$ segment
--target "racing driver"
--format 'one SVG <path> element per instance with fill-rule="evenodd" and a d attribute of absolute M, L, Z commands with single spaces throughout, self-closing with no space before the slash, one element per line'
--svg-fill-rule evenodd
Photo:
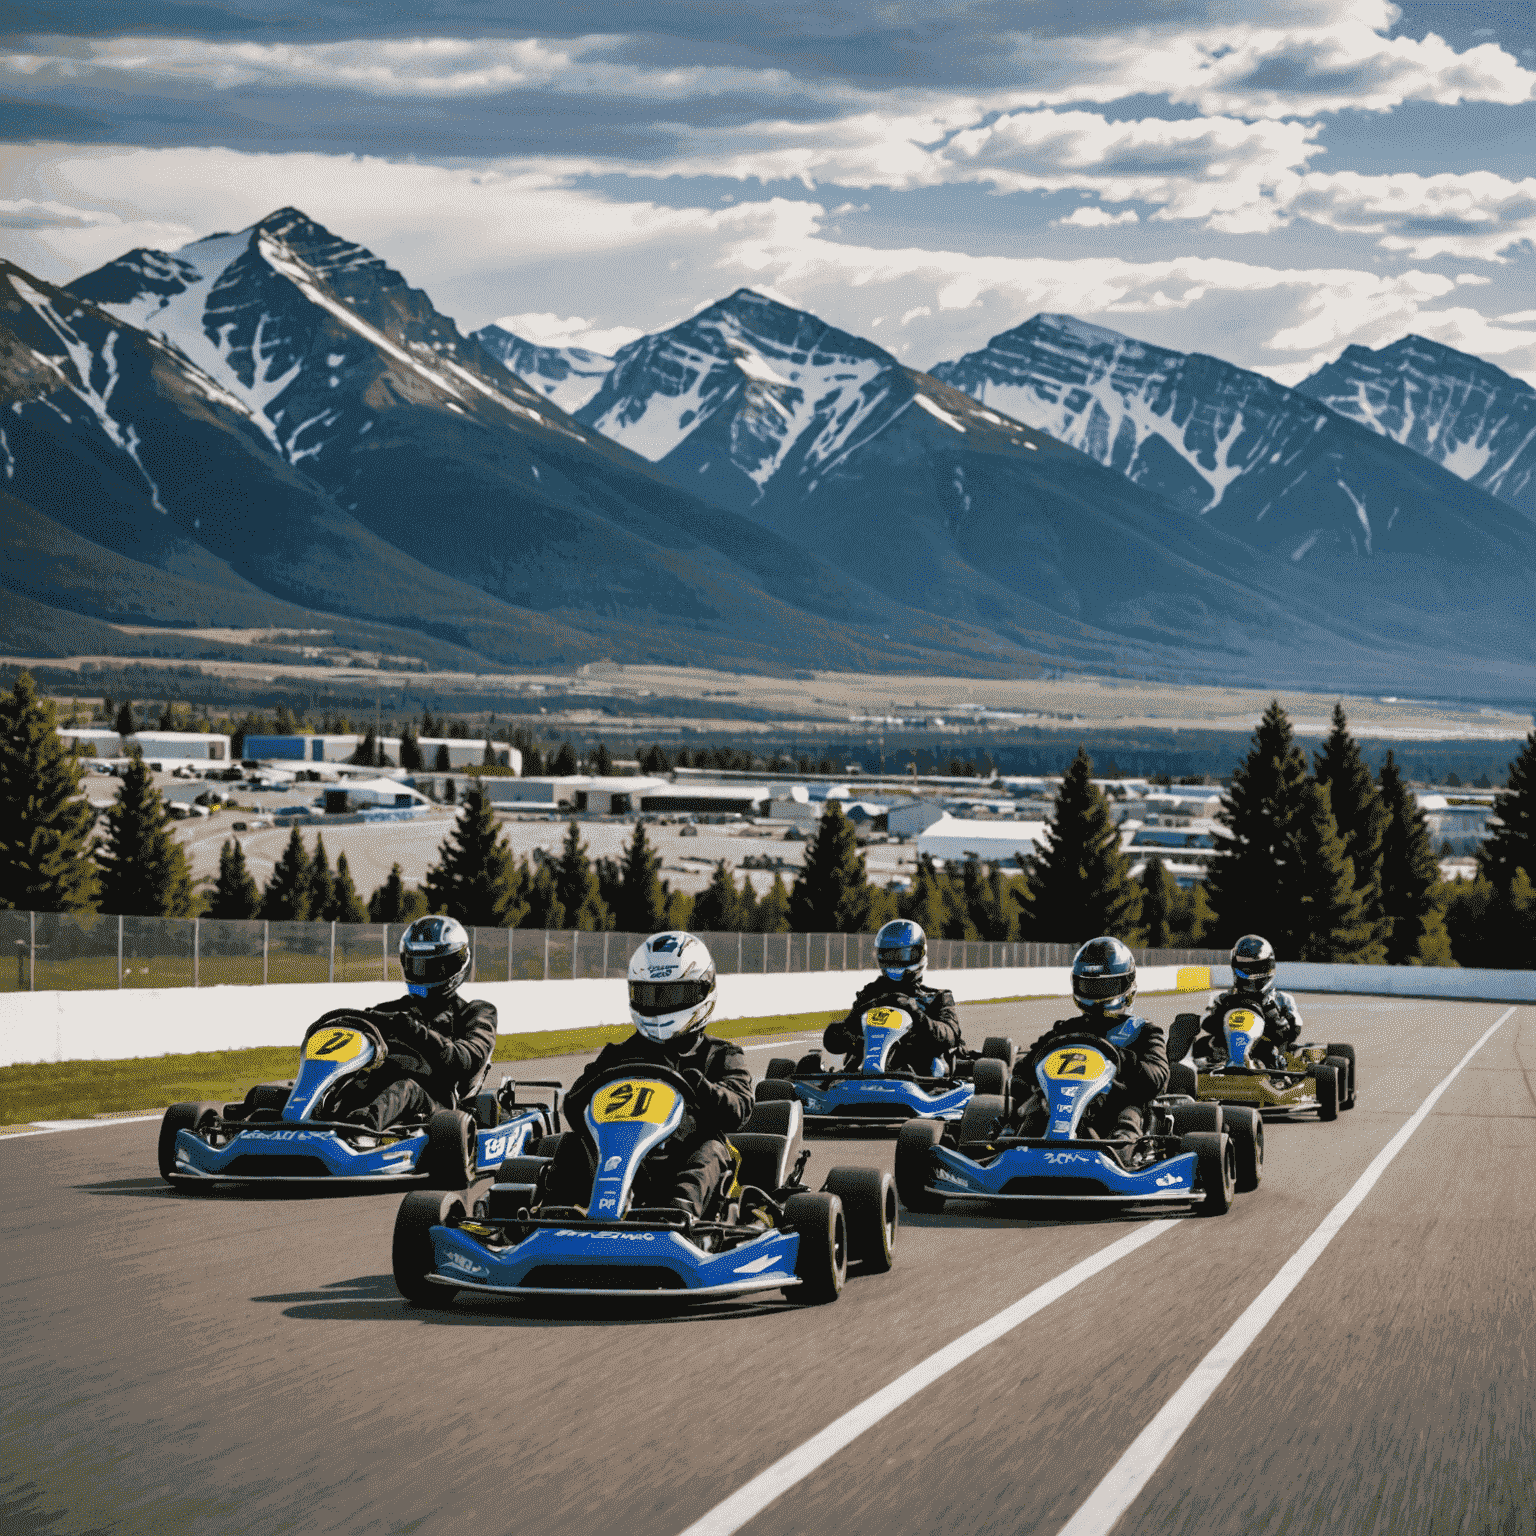
<path fill-rule="evenodd" d="M 1247 935 L 1239 939 L 1231 952 L 1232 988 L 1217 995 L 1201 1019 L 1200 1029 L 1193 1043 L 1193 1054 L 1199 1057 L 1225 1059 L 1227 1051 L 1222 1020 L 1229 1008 L 1245 1007 L 1261 1014 L 1264 1020 L 1263 1037 L 1252 1046 L 1251 1056 L 1279 1069 L 1285 1066 L 1284 1052 L 1299 1039 L 1304 1025 L 1291 995 L 1275 989 L 1276 955 L 1272 945 L 1260 935 Z"/>
<path fill-rule="evenodd" d="M 881 1005 L 903 1009 L 913 1020 L 913 1028 L 894 1045 L 889 1056 L 889 1069 L 925 1076 L 934 1071 L 936 1058 L 945 1058 L 938 1075 L 946 1073 L 955 1053 L 962 1045 L 960 1021 L 951 991 L 921 985 L 926 967 L 926 937 L 921 925 L 899 918 L 882 926 L 875 938 L 877 976 L 857 993 L 848 1016 L 827 1026 L 822 1040 L 826 1049 L 842 1055 L 855 1067 L 862 1050 L 862 1016 L 868 1009 Z"/>
<path fill-rule="evenodd" d="M 1119 1064 L 1113 1084 L 1087 1111 L 1080 1134 L 1107 1139 L 1133 1139 L 1144 1133 L 1147 1106 L 1168 1087 L 1170 1071 L 1163 1028 L 1130 1012 L 1136 991 L 1136 963 L 1130 950 L 1121 940 L 1107 936 L 1090 940 L 1077 951 L 1072 968 L 1073 999 L 1080 1011 L 1079 1017 L 1057 1021 L 1021 1056 L 1014 1069 L 1011 1098 L 1019 1108 L 1021 1135 L 1044 1135 L 1047 1105 L 1036 1087 L 1035 1068 L 1067 1035 L 1099 1035 L 1118 1048 Z"/>

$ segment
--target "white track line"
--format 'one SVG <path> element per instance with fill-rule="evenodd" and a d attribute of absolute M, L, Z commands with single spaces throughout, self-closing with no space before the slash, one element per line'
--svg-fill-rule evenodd
<path fill-rule="evenodd" d="M 161 1119 L 162 1114 L 117 1117 L 98 1120 L 43 1122 L 31 1122 L 37 1128 L 0 1135 L 0 1146 L 6 1141 L 24 1139 L 32 1136 L 56 1134 L 67 1131 L 93 1129 L 132 1124 Z"/>
<path fill-rule="evenodd" d="M 801 1043 L 805 1043 L 805 1037 L 799 1037 L 786 1040 L 779 1040 L 761 1044 L 747 1045 L 742 1048 L 747 1051 L 758 1050 L 776 1049 L 783 1046 Z"/>
<path fill-rule="evenodd" d="M 1517 1009 L 1511 1006 L 1479 1039 L 1431 1093 L 1263 1291 L 1240 1316 L 1142 1432 L 1061 1531 L 1060 1536 L 1107 1536 L 1247 1349 L 1262 1332 L 1462 1070 Z"/>
<path fill-rule="evenodd" d="M 685 1529 L 679 1536 L 729 1536 L 868 1430 L 927 1387 L 1056 1300 L 1176 1226 L 1178 1222 L 1161 1219 L 1146 1224 L 1023 1297 L 986 1322 L 964 1334 L 828 1425 L 825 1429 L 775 1463 Z"/>

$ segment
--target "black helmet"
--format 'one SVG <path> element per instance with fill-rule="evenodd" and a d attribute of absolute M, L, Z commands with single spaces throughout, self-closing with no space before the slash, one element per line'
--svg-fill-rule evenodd
<path fill-rule="evenodd" d="M 1248 935 L 1239 939 L 1230 954 L 1235 990 L 1260 995 L 1266 994 L 1274 988 L 1276 966 L 1275 951 L 1267 940 L 1257 935 Z"/>
<path fill-rule="evenodd" d="M 922 980 L 926 964 L 926 936 L 921 926 L 911 920 L 897 919 L 885 924 L 878 932 L 875 941 L 876 963 L 887 979 L 900 983 L 916 984 Z"/>
<path fill-rule="evenodd" d="M 1083 1013 L 1119 1018 L 1128 1012 L 1136 994 L 1136 964 L 1131 950 L 1118 938 L 1103 936 L 1088 941 L 1077 952 L 1072 965 L 1072 985 L 1074 1001 Z"/>
<path fill-rule="evenodd" d="M 452 996 L 469 973 L 471 964 L 470 939 L 464 927 L 452 917 L 430 916 L 417 919 L 403 933 L 399 947 L 400 963 L 410 994 L 441 1002 Z"/>

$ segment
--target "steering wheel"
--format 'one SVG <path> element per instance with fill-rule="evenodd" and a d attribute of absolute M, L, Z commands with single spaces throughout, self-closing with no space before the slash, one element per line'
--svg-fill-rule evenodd
<path fill-rule="evenodd" d="M 1040 1048 L 1040 1055 L 1032 1056 L 1031 1067 L 1035 1066 L 1048 1055 L 1060 1049 L 1081 1046 L 1095 1050 L 1106 1057 L 1115 1068 L 1118 1076 L 1123 1064 L 1123 1057 L 1119 1048 L 1104 1037 L 1087 1032 L 1075 1032 L 1050 1040 L 1048 1047 Z"/>
<path fill-rule="evenodd" d="M 326 1030 L 339 1029 L 352 1030 L 365 1036 L 373 1047 L 375 1055 L 369 1066 L 370 1071 L 382 1064 L 390 1055 L 390 1046 L 373 1019 L 364 1013 L 347 1010 L 337 1010 L 323 1016 L 306 1029 L 301 1040 L 301 1051 L 313 1035 Z"/>
<path fill-rule="evenodd" d="M 685 1104 L 695 1109 L 699 1107 L 696 1097 L 682 1074 L 670 1068 L 649 1063 L 638 1062 L 631 1064 L 620 1064 L 603 1071 L 587 1085 L 579 1107 L 583 1111 L 601 1089 L 611 1083 L 627 1079 L 646 1078 L 661 1082 L 674 1089 L 683 1097 Z M 584 1115 L 572 1118 L 584 1120 Z"/>

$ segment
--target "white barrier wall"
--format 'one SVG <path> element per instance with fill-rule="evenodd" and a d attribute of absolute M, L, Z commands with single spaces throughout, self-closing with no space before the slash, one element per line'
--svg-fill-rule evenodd
<path fill-rule="evenodd" d="M 401 994 L 398 983 L 329 984 L 51 992 L 7 995 L 0 1005 L 0 1066 L 23 1062 L 116 1059 L 264 1046 L 296 1045 L 308 1023 L 333 1008 L 366 1008 Z M 472 984 L 463 994 L 495 1003 L 502 1035 L 630 1023 L 624 982 L 580 979 Z M 829 1011 L 847 1006 L 867 975 L 861 972 L 722 975 L 715 1017 L 727 1019 Z M 950 989 L 960 1003 L 1021 996 L 1068 996 L 1071 971 L 1063 968 L 972 969 L 930 972 L 929 983 Z M 1139 980 L 1143 992 L 1205 989 L 1212 973 L 1204 967 L 1143 967 Z"/>
<path fill-rule="evenodd" d="M 1336 993 L 1509 1002 L 1536 1002 L 1536 971 L 1521 971 L 1400 966 L 1332 965 L 1282 961 L 1277 968 L 1277 986 L 1289 991 Z"/>

